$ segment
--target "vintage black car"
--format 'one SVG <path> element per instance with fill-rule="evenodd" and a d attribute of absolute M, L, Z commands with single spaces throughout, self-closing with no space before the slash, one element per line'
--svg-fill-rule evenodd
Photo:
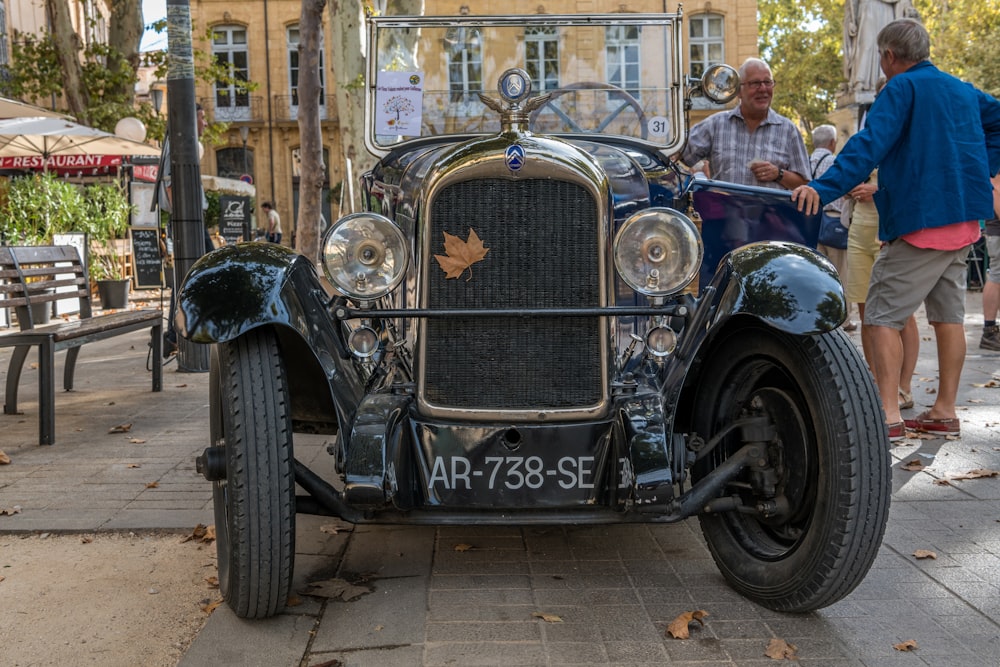
<path fill-rule="evenodd" d="M 852 341 L 838 328 L 847 315 L 843 290 L 833 266 L 814 251 L 817 222 L 796 212 L 786 192 L 697 179 L 674 162 L 685 141 L 689 108 L 700 100 L 731 100 L 739 83 L 733 68 L 714 66 L 698 81 L 683 75 L 680 14 L 579 16 L 377 17 L 369 18 L 368 148 L 381 159 L 360 181 L 367 210 L 336 220 L 323 239 L 322 273 L 306 258 L 278 244 L 246 243 L 217 249 L 193 266 L 179 293 L 178 327 L 187 340 L 211 345 L 211 440 L 197 467 L 214 485 L 221 589 L 239 617 L 265 618 L 283 609 L 292 579 L 296 512 L 331 515 L 356 523 L 580 524 L 618 522 L 676 522 L 697 515 L 709 548 L 726 580 L 746 597 L 775 610 L 799 612 L 831 605 L 852 591 L 867 573 L 881 542 L 890 498 L 889 446 L 882 410 L 870 373 Z M 329 434 L 335 479 L 324 478 L 294 458 L 295 433 Z M 473 96 L 448 82 L 455 51 L 476 46 L 481 57 Z M 553 38 L 559 78 L 525 54 L 539 33 Z M 630 43 L 642 44 L 642 62 L 620 50 Z"/>

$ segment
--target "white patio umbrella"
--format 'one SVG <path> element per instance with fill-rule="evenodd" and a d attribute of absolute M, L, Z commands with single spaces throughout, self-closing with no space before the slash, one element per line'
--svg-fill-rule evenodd
<path fill-rule="evenodd" d="M 52 117 L 57 118 L 70 119 L 70 116 L 54 111 L 39 107 L 19 101 L 0 96 L 0 119 L 27 117 Z"/>
<path fill-rule="evenodd" d="M 113 156 L 156 156 L 160 154 L 159 148 L 120 137 L 116 135 L 58 118 L 34 117 L 0 120 L 0 157 L 40 157 L 44 167 L 52 157 L 65 156 L 108 155 Z"/>

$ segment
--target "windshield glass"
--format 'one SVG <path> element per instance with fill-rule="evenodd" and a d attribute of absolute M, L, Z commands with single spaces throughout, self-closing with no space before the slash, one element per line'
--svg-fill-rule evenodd
<path fill-rule="evenodd" d="M 496 17 L 476 16 L 370 17 L 370 52 L 366 107 L 370 149 L 377 154 L 402 143 L 433 136 L 490 134 L 500 132 L 500 116 L 479 99 L 480 92 L 499 101 L 498 79 L 509 68 L 522 68 L 532 80 L 531 97 L 550 92 L 551 99 L 530 114 L 529 129 L 539 133 L 628 137 L 666 150 L 683 141 L 681 57 L 679 47 L 680 18 L 673 14 L 620 14 L 608 15 Z"/>

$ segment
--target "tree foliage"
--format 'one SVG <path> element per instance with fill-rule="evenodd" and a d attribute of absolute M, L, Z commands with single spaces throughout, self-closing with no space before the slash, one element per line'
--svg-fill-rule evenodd
<path fill-rule="evenodd" d="M 828 114 L 835 109 L 838 91 L 843 84 L 843 34 L 844 0 L 817 0 L 804 4 L 796 0 L 758 0 L 759 49 L 762 57 L 770 64 L 776 81 L 773 105 L 776 110 L 796 121 L 808 137 L 815 125 L 824 122 Z M 1000 95 L 1000 0 L 912 0 L 931 36 L 932 60 L 940 68 L 970 82 L 994 96 Z"/>
<path fill-rule="evenodd" d="M 1000 0 L 914 0 L 914 5 L 918 10 L 931 36 L 932 59 L 939 68 L 967 81 L 996 97 L 1000 97 L 1000 6 Z"/>
<path fill-rule="evenodd" d="M 797 122 L 808 136 L 815 125 L 826 122 L 826 116 L 835 108 L 837 89 L 843 83 L 842 50 L 843 0 L 815 0 L 809 3 L 802 3 L 797 0 L 758 0 L 758 20 L 759 48 L 762 58 L 770 64 L 776 84 L 772 106 L 779 112 Z"/>

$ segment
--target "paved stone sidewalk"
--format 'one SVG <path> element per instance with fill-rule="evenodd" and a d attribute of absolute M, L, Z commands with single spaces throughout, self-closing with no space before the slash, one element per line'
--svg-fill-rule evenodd
<path fill-rule="evenodd" d="M 349 603 L 298 595 L 302 603 L 267 621 L 241 621 L 224 606 L 217 609 L 182 661 L 184 667 L 237 664 L 288 667 L 338 661 L 349 666 L 478 665 L 798 665 L 846 666 L 915 665 L 996 667 L 1000 662 L 1000 477 L 935 483 L 976 468 L 1000 470 L 1000 390 L 986 385 L 1000 381 L 1000 353 L 978 351 L 981 322 L 978 294 L 969 294 L 968 354 L 960 392 L 962 439 L 913 439 L 893 448 L 894 492 L 888 531 L 875 566 L 863 584 L 844 601 L 815 613 L 797 616 L 773 613 L 744 600 L 725 585 L 705 549 L 695 520 L 668 526 L 520 527 L 352 527 L 335 519 L 299 515 L 295 590 L 304 592 L 309 582 L 334 577 L 365 582 L 373 591 Z M 168 528 L 188 531 L 197 523 L 213 523 L 209 484 L 194 472 L 193 457 L 207 445 L 207 374 L 180 373 L 168 365 L 162 394 L 150 393 L 143 333 L 85 345 L 77 366 L 77 392 L 57 394 L 56 446 L 37 446 L 36 374 L 26 369 L 21 385 L 20 416 L 0 415 L 0 446 L 13 462 L 0 468 L 0 508 L 21 506 L 20 514 L 0 517 L 0 531 L 94 530 Z M 932 332 L 922 327 L 923 347 L 915 385 L 916 412 L 932 401 L 937 369 Z M 710 614 L 685 642 L 664 637 L 665 625 L 681 612 L 703 608 Z M 295 453 L 320 471 L 330 464 L 321 437 L 299 437 Z M 799 661 L 776 663 L 762 654 L 774 636 L 797 645 Z M 919 649 L 901 654 L 892 644 L 914 639 Z M 8 350 L 0 350 L 0 388 L 5 380 Z M 917 472 L 904 471 L 901 465 L 917 459 L 928 466 Z M 937 559 L 916 560 L 916 549 L 934 550 Z M 547 623 L 533 613 L 557 614 L 563 622 Z M 128 433 L 108 433 L 120 424 L 132 424 Z"/>

